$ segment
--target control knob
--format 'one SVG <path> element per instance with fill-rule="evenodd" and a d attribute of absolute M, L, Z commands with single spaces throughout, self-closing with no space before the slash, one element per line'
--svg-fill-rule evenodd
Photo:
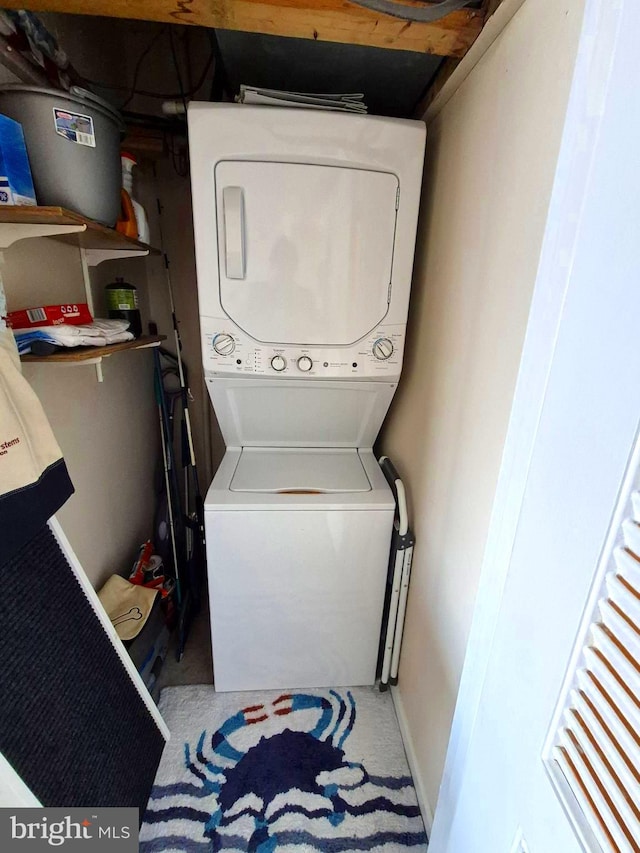
<path fill-rule="evenodd" d="M 236 344 L 231 334 L 221 333 L 216 335 L 215 335 L 212 342 L 213 348 L 218 355 L 225 356 L 230 355 L 234 352 Z"/>
<path fill-rule="evenodd" d="M 312 359 L 307 356 L 303 356 L 298 359 L 297 364 L 298 368 L 303 372 L 307 372 L 311 370 L 313 365 Z"/>
<path fill-rule="evenodd" d="M 391 357 L 394 351 L 393 342 L 387 338 L 378 338 L 373 345 L 372 350 L 375 357 L 380 360 L 385 360 Z"/>
<path fill-rule="evenodd" d="M 282 372 L 286 367 L 286 361 L 284 357 L 280 355 L 275 355 L 271 360 L 271 366 L 274 370 L 278 372 Z"/>

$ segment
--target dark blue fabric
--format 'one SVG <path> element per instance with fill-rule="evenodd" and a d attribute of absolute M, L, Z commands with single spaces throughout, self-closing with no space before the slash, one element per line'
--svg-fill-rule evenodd
<path fill-rule="evenodd" d="M 49 528 L 45 527 L 9 561 L 0 559 L 0 585 L 3 605 L 0 609 L 0 633 L 3 643 L 3 662 L 0 673 L 0 751 L 45 807 L 66 807 L 131 806 L 144 810 L 164 746 L 164 739 Z"/>
<path fill-rule="evenodd" d="M 25 487 L 0 495 L 0 561 L 5 562 L 9 560 L 44 527 L 47 522 L 75 491 L 71 481 L 64 460 L 61 458 L 46 469 L 37 481 Z"/>

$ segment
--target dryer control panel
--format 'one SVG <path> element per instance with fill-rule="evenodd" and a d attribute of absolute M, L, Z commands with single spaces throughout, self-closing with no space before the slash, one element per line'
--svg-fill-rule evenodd
<path fill-rule="evenodd" d="M 203 360 L 206 374 L 219 376 L 255 375 L 302 379 L 306 377 L 332 379 L 342 378 L 391 379 L 401 374 L 405 333 L 405 325 L 382 325 L 351 346 L 335 347 L 310 346 L 301 344 L 276 345 L 258 342 L 239 330 L 232 322 L 201 317 Z"/>

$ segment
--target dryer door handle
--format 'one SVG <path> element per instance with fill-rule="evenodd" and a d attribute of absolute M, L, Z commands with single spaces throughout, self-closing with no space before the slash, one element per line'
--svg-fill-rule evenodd
<path fill-rule="evenodd" d="M 229 186 L 223 189 L 223 206 L 225 237 L 225 250 L 226 278 L 231 279 L 245 279 L 245 233 L 243 187 Z"/>

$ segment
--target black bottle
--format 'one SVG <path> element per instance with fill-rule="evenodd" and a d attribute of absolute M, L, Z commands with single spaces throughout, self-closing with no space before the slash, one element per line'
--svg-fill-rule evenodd
<path fill-rule="evenodd" d="M 119 276 L 115 281 L 105 287 L 108 315 L 109 319 L 123 319 L 129 321 L 129 331 L 131 331 L 136 339 L 142 335 L 142 326 L 139 308 L 137 289 Z"/>

